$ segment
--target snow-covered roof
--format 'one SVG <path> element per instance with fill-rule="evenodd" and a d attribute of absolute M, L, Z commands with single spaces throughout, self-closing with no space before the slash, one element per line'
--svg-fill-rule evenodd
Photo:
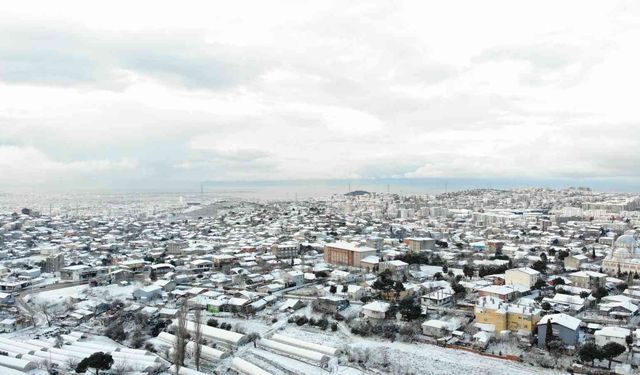
<path fill-rule="evenodd" d="M 378 301 L 374 301 L 367 304 L 362 307 L 363 310 L 366 310 L 385 313 L 389 310 L 390 304 L 385 302 Z"/>
<path fill-rule="evenodd" d="M 525 273 L 532 276 L 538 275 L 541 273 L 529 267 L 520 267 L 522 268 L 510 269 L 508 270 L 504 273 L 520 272 Z"/>
<path fill-rule="evenodd" d="M 580 325 L 581 320 L 566 314 L 560 313 L 558 314 L 552 314 L 544 316 L 538 323 L 538 325 L 548 324 L 546 323 L 550 319 L 552 324 L 557 324 L 573 330 L 577 330 Z"/>
<path fill-rule="evenodd" d="M 364 246 L 356 246 L 356 244 L 348 242 L 337 242 L 333 243 L 330 243 L 325 246 L 335 248 L 351 251 L 358 252 L 371 252 L 371 251 L 375 252 L 377 250 L 375 249 L 370 247 Z"/>
<path fill-rule="evenodd" d="M 605 327 L 595 332 L 594 335 L 597 336 L 609 337 L 624 338 L 630 335 L 631 331 L 628 329 L 620 327 L 613 326 L 611 327 Z"/>

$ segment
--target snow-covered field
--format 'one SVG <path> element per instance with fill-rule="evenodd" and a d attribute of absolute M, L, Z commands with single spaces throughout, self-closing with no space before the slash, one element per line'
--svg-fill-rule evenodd
<path fill-rule="evenodd" d="M 412 344 L 364 338 L 340 332 L 322 331 L 318 328 L 307 326 L 299 327 L 293 324 L 288 324 L 279 333 L 310 342 L 341 348 L 349 347 L 352 352 L 357 352 L 359 356 L 368 358 L 368 363 L 388 363 L 388 367 L 383 372 L 393 374 L 460 374 L 471 375 L 498 374 L 511 375 L 540 374 L 560 374 L 564 372 L 544 369 L 521 363 L 487 357 L 464 351 L 444 348 L 427 344 Z M 257 320 L 227 319 L 223 318 L 218 320 L 234 324 L 239 323 L 245 325 L 248 332 L 265 333 L 271 328 L 271 323 Z M 261 350 L 251 349 L 253 353 L 268 356 L 281 365 L 289 369 L 295 369 L 296 362 L 300 368 L 314 367 L 295 360 Z M 256 357 L 248 356 L 248 360 L 256 362 Z M 350 366 L 357 367 L 356 363 L 344 363 Z M 308 373 L 315 373 L 315 370 L 307 369 Z"/>
<path fill-rule="evenodd" d="M 74 286 L 46 291 L 38 293 L 32 296 L 32 300 L 36 303 L 46 303 L 50 305 L 59 305 L 71 298 L 86 299 L 102 302 L 108 302 L 116 298 L 124 299 L 132 296 L 133 291 L 141 285 L 133 283 L 131 285 L 123 286 L 115 284 L 104 286 L 90 287 L 87 285 Z"/>

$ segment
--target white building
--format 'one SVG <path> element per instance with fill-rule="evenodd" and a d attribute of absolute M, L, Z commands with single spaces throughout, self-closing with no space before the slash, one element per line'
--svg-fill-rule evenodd
<path fill-rule="evenodd" d="M 361 312 L 363 316 L 372 319 L 380 320 L 385 319 L 387 313 L 390 307 L 389 303 L 378 301 L 374 301 L 363 306 Z"/>
<path fill-rule="evenodd" d="M 521 267 L 523 268 L 510 269 L 505 272 L 505 285 L 514 285 L 523 286 L 531 289 L 540 278 L 540 273 L 532 268 L 526 267 Z"/>
<path fill-rule="evenodd" d="M 626 347 L 626 337 L 631 335 L 631 331 L 628 329 L 620 327 L 605 327 L 594 333 L 596 345 L 602 346 L 610 342 L 615 342 Z"/>

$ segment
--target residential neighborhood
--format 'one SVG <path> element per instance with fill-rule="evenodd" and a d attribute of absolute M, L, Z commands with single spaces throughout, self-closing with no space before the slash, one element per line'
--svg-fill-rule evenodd
<path fill-rule="evenodd" d="M 122 204 L 107 203 L 91 212 L 48 213 L 27 207 L 0 214 L 1 274 L 0 349 L 8 354 L 0 359 L 1 373 L 75 373 L 77 362 L 98 347 L 109 351 L 121 373 L 287 374 L 297 371 L 312 374 L 430 373 L 432 359 L 450 361 L 451 374 L 479 366 L 489 372 L 493 362 L 508 362 L 514 373 L 635 373 L 640 363 L 640 332 L 639 328 L 640 276 L 633 266 L 640 263 L 637 224 L 640 220 L 640 197 L 593 192 L 585 187 L 568 189 L 470 190 L 429 196 L 370 193 L 335 195 L 321 199 L 263 202 L 195 196 L 189 205 L 180 200 L 125 214 Z M 411 365 L 400 358 L 411 355 Z M 459 359 L 447 357 L 458 352 Z"/>

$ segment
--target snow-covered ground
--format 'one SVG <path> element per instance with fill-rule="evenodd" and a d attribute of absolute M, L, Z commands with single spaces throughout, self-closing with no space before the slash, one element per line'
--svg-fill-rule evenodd
<path fill-rule="evenodd" d="M 108 302 L 114 299 L 124 299 L 132 296 L 133 291 L 140 286 L 135 283 L 125 286 L 115 284 L 103 286 L 91 287 L 87 285 L 80 285 L 44 291 L 39 293 L 36 291 L 33 292 L 38 294 L 32 295 L 31 300 L 36 303 L 45 303 L 51 305 L 59 305 L 64 303 L 71 298 L 83 299 L 85 298 L 100 302 Z"/>
<path fill-rule="evenodd" d="M 310 342 L 341 348 L 348 348 L 353 352 L 357 352 L 357 357 L 368 358 L 368 364 L 377 364 L 388 363 L 388 367 L 381 372 L 395 374 L 464 374 L 468 375 L 483 374 L 524 375 L 533 373 L 540 374 L 560 374 L 564 372 L 534 367 L 526 364 L 492 358 L 473 353 L 426 344 L 413 344 L 372 339 L 355 336 L 341 332 L 324 331 L 307 325 L 300 327 L 293 324 L 287 324 L 279 333 Z M 266 356 L 282 366 L 295 373 L 296 369 L 305 370 L 301 373 L 318 374 L 327 373 L 317 367 L 259 349 L 254 349 L 251 344 L 250 354 L 246 354 L 247 360 L 257 363 L 260 356 Z M 251 320 L 220 318 L 219 321 L 234 324 L 238 323 L 244 325 L 247 332 L 257 332 L 262 334 L 269 331 L 272 323 L 261 320 Z M 350 366 L 358 367 L 357 363 L 343 363 Z M 245 353 L 239 353 L 242 358 Z"/>

